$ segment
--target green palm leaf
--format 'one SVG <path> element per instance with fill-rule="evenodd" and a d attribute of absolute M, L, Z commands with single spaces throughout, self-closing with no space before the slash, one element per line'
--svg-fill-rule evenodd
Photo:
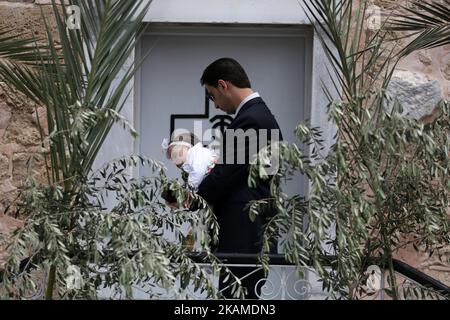
<path fill-rule="evenodd" d="M 57 27 L 57 36 L 62 48 L 55 48 L 55 39 L 46 17 L 42 16 L 46 28 L 47 44 L 45 50 L 41 50 L 36 41 L 11 35 L 9 30 L 0 31 L 0 79 L 46 108 L 49 136 L 45 137 L 41 130 L 42 143 L 50 149 L 49 158 L 51 165 L 51 171 L 48 175 L 49 188 L 60 190 L 59 203 L 60 208 L 74 208 L 84 196 L 80 190 L 84 181 L 88 178 L 93 163 L 113 124 L 119 120 L 136 136 L 135 129 L 119 114 L 130 92 L 126 89 L 137 69 L 137 63 L 126 64 L 131 56 L 141 33 L 144 29 L 143 19 L 151 3 L 147 0 L 128 1 L 106 0 L 78 0 L 60 1 L 63 8 L 67 5 L 75 5 L 80 8 L 81 25 L 79 30 L 69 30 L 66 25 L 69 15 L 53 0 L 52 5 Z M 78 218 L 76 212 L 63 210 L 65 214 L 58 218 L 57 225 L 60 230 L 72 230 Z M 52 299 L 57 270 L 53 264 L 49 271 L 46 299 Z"/>
<path fill-rule="evenodd" d="M 21 38 L 25 35 L 18 34 L 20 35 L 11 36 L 12 30 L 10 29 L 2 28 L 0 31 L 0 67 L 6 65 L 21 64 L 25 64 L 32 65 L 36 63 L 36 50 L 40 48 L 36 44 L 35 39 L 31 38 Z"/>
<path fill-rule="evenodd" d="M 434 1 L 430 3 L 417 1 L 413 3 L 416 8 L 403 8 L 409 13 L 401 15 L 390 24 L 389 29 L 396 31 L 409 31 L 413 32 L 410 36 L 417 36 L 401 51 L 400 55 L 403 56 L 407 55 L 414 51 L 423 49 L 432 48 L 445 45 L 450 44 L 450 0 L 443 0 L 444 4 L 440 2 Z"/>
<path fill-rule="evenodd" d="M 333 90 L 324 85 L 323 88 L 330 102 L 338 95 L 344 99 L 357 101 L 359 97 L 367 95 L 377 80 L 384 73 L 392 68 L 383 68 L 391 63 L 392 52 L 385 52 L 381 46 L 386 36 L 381 27 L 370 36 L 366 34 L 368 10 L 368 5 L 366 0 L 356 4 L 350 0 L 319 0 L 315 1 L 309 0 L 300 3 L 304 8 L 307 15 L 316 30 L 316 34 L 321 43 L 327 57 L 330 62 L 329 74 Z M 364 111 L 359 106 L 355 106 L 358 113 Z"/>
<path fill-rule="evenodd" d="M 81 13 L 81 30 L 68 30 L 66 24 L 69 15 L 65 12 L 55 15 L 61 49 L 57 49 L 53 44 L 55 39 L 49 27 L 47 19 L 43 17 L 46 27 L 48 42 L 48 51 L 42 52 L 38 50 L 34 39 L 21 40 L 16 36 L 11 36 L 9 30 L 0 33 L 0 77 L 9 85 L 17 89 L 36 102 L 47 107 L 47 119 L 49 131 L 55 133 L 47 139 L 50 145 L 52 170 L 51 182 L 63 184 L 68 191 L 76 186 L 76 177 L 88 173 L 100 148 L 113 124 L 117 121 L 125 121 L 119 114 L 127 96 L 127 86 L 133 77 L 137 67 L 136 62 L 124 68 L 144 27 L 142 21 L 152 1 L 126 1 L 100 0 L 92 1 L 72 0 L 61 1 L 63 6 L 70 5 L 79 6 Z M 78 126 L 80 117 L 92 117 L 82 127 Z M 54 12 L 61 12 L 60 7 L 53 1 Z M 125 76 L 118 79 L 119 73 L 125 70 Z M 132 133 L 135 133 L 127 123 Z"/>

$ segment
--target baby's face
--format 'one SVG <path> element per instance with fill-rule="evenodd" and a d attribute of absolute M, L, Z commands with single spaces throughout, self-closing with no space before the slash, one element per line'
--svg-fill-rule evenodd
<path fill-rule="evenodd" d="M 184 146 L 174 146 L 172 147 L 170 152 L 171 160 L 179 169 L 185 163 L 188 151 L 188 147 Z"/>

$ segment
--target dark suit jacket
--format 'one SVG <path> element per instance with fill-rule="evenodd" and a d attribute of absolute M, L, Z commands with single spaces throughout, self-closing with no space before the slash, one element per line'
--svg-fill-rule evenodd
<path fill-rule="evenodd" d="M 211 205 L 219 223 L 219 239 L 218 252 L 235 253 L 258 253 L 261 248 L 261 229 L 267 217 L 273 215 L 274 210 L 269 210 L 257 216 L 256 220 L 252 222 L 249 217 L 247 206 L 249 201 L 262 199 L 270 196 L 269 181 L 264 182 L 256 188 L 250 188 L 248 184 L 249 164 L 247 160 L 244 164 L 226 164 L 224 158 L 221 164 L 216 164 L 212 171 L 207 175 L 199 186 L 198 193 Z M 280 139 L 282 139 L 281 131 L 276 120 L 264 102 L 261 98 L 254 98 L 243 105 L 227 130 L 243 129 L 241 130 L 255 129 L 257 133 L 259 129 L 268 129 L 270 138 L 270 129 L 280 129 Z M 246 151 L 249 147 L 248 142 L 245 146 Z M 224 157 L 224 152 L 220 155 Z"/>

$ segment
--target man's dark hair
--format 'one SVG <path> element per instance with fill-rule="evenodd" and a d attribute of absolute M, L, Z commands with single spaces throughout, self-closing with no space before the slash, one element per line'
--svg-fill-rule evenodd
<path fill-rule="evenodd" d="M 246 73 L 241 65 L 235 60 L 231 58 L 222 58 L 215 61 L 208 66 L 203 73 L 200 81 L 202 85 L 206 84 L 210 86 L 217 87 L 219 79 L 231 82 L 235 86 L 239 88 L 251 88 L 251 84 L 249 79 Z"/>

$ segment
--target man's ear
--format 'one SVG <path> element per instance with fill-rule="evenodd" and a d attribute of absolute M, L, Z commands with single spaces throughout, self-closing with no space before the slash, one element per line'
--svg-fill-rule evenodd
<path fill-rule="evenodd" d="M 218 88 L 227 89 L 228 87 L 228 85 L 226 81 L 220 79 L 219 81 L 218 79 Z"/>

